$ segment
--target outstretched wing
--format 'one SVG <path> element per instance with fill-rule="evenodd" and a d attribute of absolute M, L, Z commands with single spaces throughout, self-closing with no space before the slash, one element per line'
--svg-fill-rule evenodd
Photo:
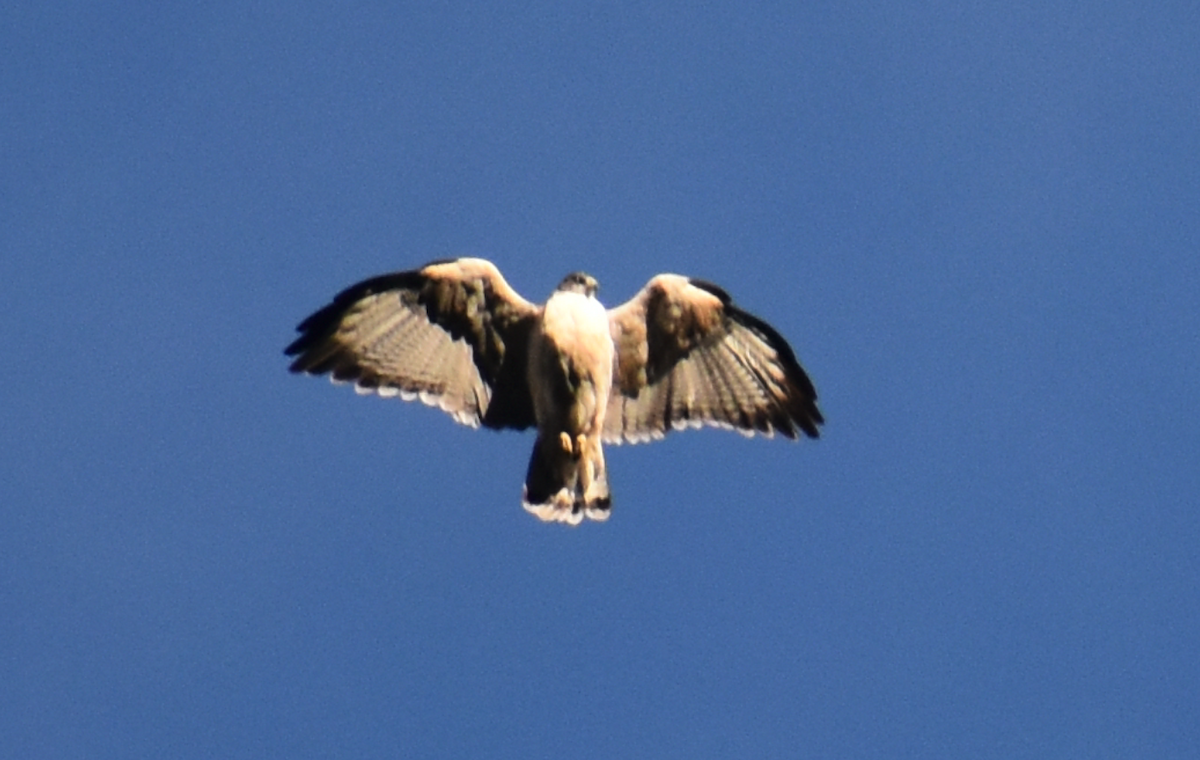
<path fill-rule="evenodd" d="M 815 438 L 823 418 L 816 405 L 817 393 L 786 341 L 768 324 L 736 307 L 726 292 L 714 285 L 673 274 L 656 275 L 632 300 L 608 312 L 617 355 L 616 373 L 606 416 L 604 437 L 607 442 L 640 442 L 660 438 L 671 430 L 711 425 L 736 429 L 748 435 L 781 433 L 794 440 L 798 431 Z"/>
<path fill-rule="evenodd" d="M 330 374 L 334 381 L 353 381 L 358 392 L 418 399 L 451 414 L 458 422 L 473 426 L 526 428 L 535 423 L 526 376 L 526 359 L 529 335 L 540 308 L 524 300 L 508 285 L 494 265 L 482 259 L 464 258 L 431 263 L 420 269 L 380 276 L 358 283 L 338 294 L 332 303 L 308 317 L 297 328 L 301 334 L 284 352 L 296 358 L 289 369 L 295 373 Z"/>

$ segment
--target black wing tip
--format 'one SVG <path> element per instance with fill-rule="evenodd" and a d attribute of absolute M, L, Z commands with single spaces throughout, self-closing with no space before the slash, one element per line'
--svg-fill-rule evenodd
<path fill-rule="evenodd" d="M 295 356 L 299 357 L 293 365 L 293 369 L 303 361 L 305 352 L 317 345 L 327 334 L 331 325 L 335 324 L 345 309 L 335 309 L 332 304 L 307 317 L 296 329 L 300 333 L 284 350 L 284 356 Z"/>
<path fill-rule="evenodd" d="M 788 411 L 789 420 L 797 426 L 809 439 L 818 439 L 820 435 L 819 426 L 825 424 L 825 420 L 817 405 L 818 394 L 815 387 L 807 373 L 800 364 L 790 344 L 775 328 L 760 318 L 728 302 L 725 309 L 732 320 L 756 333 L 775 350 L 788 378 L 791 401 Z"/>
<path fill-rule="evenodd" d="M 311 350 L 319 345 L 321 333 L 307 328 L 308 320 L 298 328 L 302 334 L 293 340 L 283 351 L 284 355 L 288 357 L 295 357 L 288 367 L 288 371 L 294 374 L 299 374 L 309 372 L 313 363 Z"/>
<path fill-rule="evenodd" d="M 819 412 L 815 412 L 809 419 L 805 420 L 800 423 L 800 428 L 809 439 L 817 440 L 821 437 L 819 428 L 817 426 L 824 423 L 824 419 Z"/>
<path fill-rule="evenodd" d="M 319 347 L 330 335 L 350 308 L 365 297 L 390 290 L 418 287 L 424 282 L 424 270 L 429 266 L 456 260 L 449 259 L 429 263 L 419 269 L 388 273 L 368 278 L 347 287 L 336 294 L 330 302 L 301 321 L 295 330 L 301 334 L 284 349 L 284 355 L 299 357 L 288 367 L 291 373 L 313 372 L 314 362 L 306 354 L 311 350 Z"/>
<path fill-rule="evenodd" d="M 335 302 L 324 307 L 306 318 L 296 329 L 300 333 L 284 350 L 284 356 L 296 357 L 289 367 L 289 371 L 296 374 L 311 373 L 318 360 L 317 356 L 323 343 L 330 337 L 349 305 Z"/>
<path fill-rule="evenodd" d="M 775 350 L 789 379 L 791 402 L 785 412 L 787 421 L 777 420 L 774 429 L 793 441 L 798 438 L 797 428 L 808 438 L 817 440 L 820 436 L 819 426 L 826 422 L 816 403 L 818 395 L 814 385 L 806 372 L 800 364 L 791 346 L 781 333 L 765 321 L 737 306 L 728 292 L 722 287 L 704 279 L 688 277 L 689 284 L 707 292 L 719 299 L 729 318 L 756 333 Z"/>
<path fill-rule="evenodd" d="M 313 360 L 312 356 L 306 353 L 307 349 L 303 348 L 298 351 L 292 351 L 294 344 L 284 351 L 286 356 L 297 356 L 288 366 L 288 372 L 294 374 L 323 374 L 329 370 L 319 371 L 315 370 L 316 364 Z"/>
<path fill-rule="evenodd" d="M 817 406 L 815 390 L 811 394 L 801 395 L 796 399 L 796 407 L 791 412 L 791 420 L 809 439 L 820 439 L 820 426 L 825 424 L 825 419 Z M 811 382 L 807 387 L 811 388 Z"/>
<path fill-rule="evenodd" d="M 789 415 L 793 423 L 810 439 L 820 439 L 820 431 L 819 426 L 825 424 L 825 419 L 817 405 L 815 391 L 810 394 L 799 393 L 794 397 L 792 407 L 789 411 Z"/>
<path fill-rule="evenodd" d="M 816 408 L 814 403 L 806 403 L 805 408 L 798 410 L 788 410 L 784 412 L 786 416 L 773 421 L 775 430 L 781 433 L 790 440 L 799 440 L 801 432 L 807 439 L 820 439 L 819 425 L 824 423 L 824 419 Z"/>

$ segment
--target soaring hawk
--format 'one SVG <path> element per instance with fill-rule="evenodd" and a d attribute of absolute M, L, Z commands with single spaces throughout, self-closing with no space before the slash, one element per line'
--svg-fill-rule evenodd
<path fill-rule="evenodd" d="M 579 524 L 583 518 L 607 520 L 611 501 L 602 444 L 657 440 L 670 431 L 710 424 L 748 434 L 817 437 L 823 418 L 816 404 L 817 393 L 786 341 L 771 326 L 735 306 L 726 291 L 707 282 L 671 274 L 658 274 L 629 302 L 607 311 L 596 298 L 597 280 L 583 273 L 568 274 L 543 306 L 531 303 L 512 290 L 493 263 L 476 258 L 437 261 L 415 270 L 379 276 L 349 287 L 298 326 L 299 337 L 285 350 L 294 373 L 331 374 L 333 381 L 354 381 L 357 392 L 419 400 L 448 412 L 459 423 L 496 429 L 537 427 L 538 434 L 527 471 L 523 507 L 542 520 Z"/>

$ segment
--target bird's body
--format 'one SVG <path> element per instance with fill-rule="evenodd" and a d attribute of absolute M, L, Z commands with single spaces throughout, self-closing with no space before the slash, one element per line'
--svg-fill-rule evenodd
<path fill-rule="evenodd" d="M 571 275 L 562 285 L 548 300 L 531 335 L 528 376 L 544 378 L 533 387 L 532 398 L 538 433 L 527 476 L 524 503 L 527 509 L 546 520 L 556 514 L 581 512 L 596 520 L 608 516 L 610 498 L 601 443 L 606 409 L 612 384 L 614 351 L 607 313 L 595 296 L 596 281 L 584 275 Z"/>
<path fill-rule="evenodd" d="M 793 439 L 799 430 L 814 438 L 823 419 L 816 406 L 816 392 L 785 341 L 772 327 L 741 310 L 716 286 L 677 275 L 657 275 L 629 302 L 607 311 L 596 298 L 597 281 L 581 272 L 568 275 L 542 307 L 524 300 L 511 289 L 491 262 L 468 258 L 432 263 L 420 269 L 372 278 L 349 288 L 299 325 L 300 337 L 288 347 L 293 372 L 329 373 L 335 381 L 355 381 L 357 391 L 419 399 L 446 411 L 463 424 L 496 428 L 537 428 L 538 435 L 529 463 L 523 501 L 527 510 L 544 520 L 578 524 L 584 518 L 606 520 L 611 502 L 602 444 L 653 440 L 672 430 L 708 424 L 768 435 L 777 431 Z"/>

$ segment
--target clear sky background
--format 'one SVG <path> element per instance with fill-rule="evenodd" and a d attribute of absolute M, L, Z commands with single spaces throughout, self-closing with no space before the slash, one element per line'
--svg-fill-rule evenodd
<path fill-rule="evenodd" d="M 1200 748 L 1200 17 L 1195 2 L 233 3 L 17 3 L 0 11 L 0 307 L 5 385 L 0 402 L 0 743 L 8 757 L 648 757 L 1197 758 Z M 820 442 L 749 439 L 713 429 L 610 451 L 613 519 L 575 529 L 540 524 L 519 506 L 531 434 L 470 431 L 435 411 L 288 374 L 283 351 L 298 321 L 352 281 L 462 253 L 492 258 L 523 295 L 541 301 L 567 271 L 587 269 L 615 305 L 663 270 L 714 280 L 789 339 L 817 385 L 828 424 Z"/>

